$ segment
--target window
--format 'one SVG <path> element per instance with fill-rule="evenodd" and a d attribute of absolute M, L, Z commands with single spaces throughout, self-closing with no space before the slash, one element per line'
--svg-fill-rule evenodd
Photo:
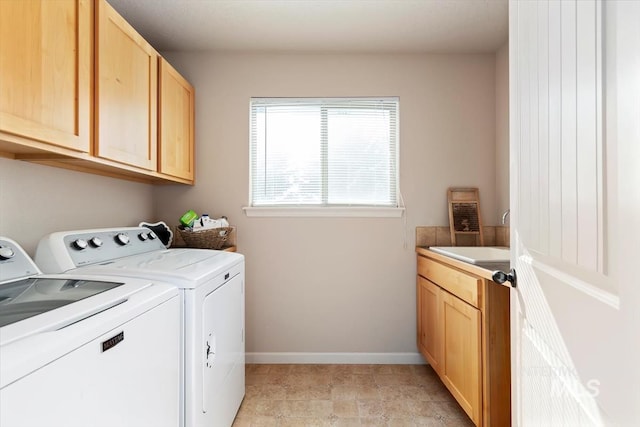
<path fill-rule="evenodd" d="M 251 201 L 251 207 L 285 207 L 356 208 L 375 207 L 398 208 L 398 98 L 332 98 L 326 99 L 252 98 L 250 111 Z"/>

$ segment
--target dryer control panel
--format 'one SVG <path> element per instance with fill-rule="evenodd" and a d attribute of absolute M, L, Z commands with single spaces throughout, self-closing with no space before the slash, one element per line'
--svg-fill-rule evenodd
<path fill-rule="evenodd" d="M 165 249 L 164 245 L 153 231 L 145 227 L 131 227 L 115 229 L 100 229 L 53 233 L 45 237 L 39 242 L 35 258 L 36 262 L 45 273 L 59 273 L 83 266 L 104 263 L 120 258 Z"/>

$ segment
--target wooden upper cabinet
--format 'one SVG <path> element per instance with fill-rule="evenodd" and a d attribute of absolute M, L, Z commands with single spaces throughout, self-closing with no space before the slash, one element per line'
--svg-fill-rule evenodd
<path fill-rule="evenodd" d="M 149 43 L 144 40 L 105 0 L 99 0 L 96 23 L 96 75 L 95 156 L 152 171 L 157 171 L 157 98 L 158 54 Z"/>
<path fill-rule="evenodd" d="M 176 182 L 194 184 L 194 89 L 105 0 L 0 0 L 0 156 L 143 182 Z M 160 127 L 158 114 L 163 121 Z"/>
<path fill-rule="evenodd" d="M 91 60 L 93 4 L 91 0 L 23 0 L 19 1 L 0 1 L 0 140 L 11 140 L 19 144 L 29 146 L 32 142 L 49 144 L 81 152 L 89 152 L 91 144 L 91 97 L 92 79 Z"/>
<path fill-rule="evenodd" d="M 194 177 L 194 99 L 195 93 L 194 88 L 163 58 L 159 59 L 159 115 L 158 120 L 159 168 L 157 172 L 193 181 Z"/>

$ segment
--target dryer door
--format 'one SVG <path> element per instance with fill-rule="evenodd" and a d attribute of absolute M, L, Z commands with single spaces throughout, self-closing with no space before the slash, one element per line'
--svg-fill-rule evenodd
<path fill-rule="evenodd" d="M 230 425 L 237 410 L 237 395 L 241 392 L 240 401 L 244 393 L 244 300 L 242 275 L 237 275 L 229 281 L 206 296 L 203 304 L 202 355 L 201 369 L 203 374 L 202 407 L 208 421 L 210 420 L 215 424 L 206 424 L 212 427 L 219 425 Z"/>

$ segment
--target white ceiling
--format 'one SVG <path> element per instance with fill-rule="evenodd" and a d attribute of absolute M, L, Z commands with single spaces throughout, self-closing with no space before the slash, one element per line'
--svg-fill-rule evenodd
<path fill-rule="evenodd" d="M 156 49 L 161 51 L 206 50 L 313 52 L 396 52 L 400 53 L 421 52 L 493 52 L 505 43 L 508 37 L 508 0 L 108 0 Z"/>

